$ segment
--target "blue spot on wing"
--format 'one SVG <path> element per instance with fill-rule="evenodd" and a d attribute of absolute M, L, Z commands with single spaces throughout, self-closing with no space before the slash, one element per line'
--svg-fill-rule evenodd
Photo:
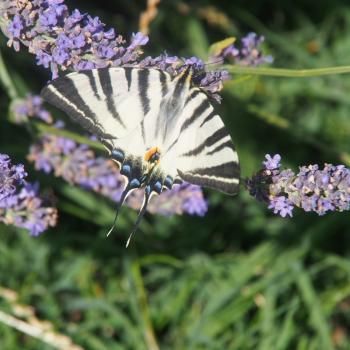
<path fill-rule="evenodd" d="M 173 184 L 173 180 L 171 176 L 168 175 L 168 177 L 167 175 L 164 181 L 164 186 L 169 189 L 171 189 Z"/>
<path fill-rule="evenodd" d="M 112 152 L 112 157 L 119 162 L 122 162 L 123 161 L 125 157 L 124 152 L 121 152 L 123 151 L 117 149 L 113 149 Z"/>
<path fill-rule="evenodd" d="M 154 186 L 153 190 L 159 194 L 161 193 L 162 187 L 162 183 L 159 181 L 157 181 L 154 185 Z"/>
<path fill-rule="evenodd" d="M 132 179 L 134 180 L 131 180 L 129 184 L 130 188 L 139 188 L 141 186 L 141 182 L 137 179 Z"/>
<path fill-rule="evenodd" d="M 126 176 L 129 177 L 131 173 L 131 166 L 128 164 L 124 164 L 121 169 L 121 174 Z"/>

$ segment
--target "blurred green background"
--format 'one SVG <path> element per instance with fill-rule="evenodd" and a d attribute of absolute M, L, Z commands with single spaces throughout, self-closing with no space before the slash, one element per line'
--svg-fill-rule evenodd
<path fill-rule="evenodd" d="M 197 349 L 221 350 L 226 349 L 350 349 L 350 243 L 349 212 L 331 213 L 321 217 L 295 209 L 293 218 L 282 218 L 275 216 L 243 190 L 234 198 L 211 191 L 205 192 L 210 204 L 208 213 L 204 218 L 187 216 L 170 217 L 146 216 L 130 247 L 125 250 L 125 241 L 137 213 L 124 207 L 117 231 L 107 239 L 106 235 L 114 216 L 113 203 L 99 196 L 70 186 L 62 180 L 36 172 L 25 160 L 31 140 L 26 128 L 9 123 L 6 118 L 10 102 L 5 91 L 0 89 L 0 152 L 10 154 L 15 162 L 25 162 L 32 181 L 38 179 L 43 189 L 53 187 L 60 213 L 58 226 L 37 238 L 30 238 L 25 231 L 0 224 L 0 286 L 17 291 L 19 303 L 32 306 L 36 317 L 53 323 L 56 331 L 67 336 L 85 349 Z M 350 63 L 350 5 L 348 1 L 192 1 L 162 0 L 157 16 L 150 26 L 150 43 L 146 48 L 146 54 L 158 55 L 163 49 L 172 55 L 206 57 L 209 45 L 228 36 L 242 37 L 251 30 L 265 36 L 264 52 L 274 55 L 274 67 L 307 68 L 346 65 Z M 230 131 L 239 153 L 244 178 L 260 169 L 265 153 L 280 153 L 284 165 L 297 170 L 297 166 L 317 163 L 350 164 L 350 77 L 346 75 L 309 78 L 289 78 L 251 77 L 241 84 L 233 80 L 222 90 L 223 101 L 218 109 Z M 105 1 L 69 0 L 67 6 L 98 16 L 108 25 L 127 37 L 138 30 L 139 15 L 146 7 L 146 1 L 119 0 Z M 37 94 L 49 78 L 49 72 L 35 65 L 34 57 L 23 49 L 19 54 L 6 47 L 6 38 L 0 35 L 0 46 L 4 59 L 15 80 L 24 80 L 31 91 Z M 0 323 L 0 349 L 52 349 L 50 346 Z M 0 310 L 10 312 L 11 304 L 0 293 Z"/>

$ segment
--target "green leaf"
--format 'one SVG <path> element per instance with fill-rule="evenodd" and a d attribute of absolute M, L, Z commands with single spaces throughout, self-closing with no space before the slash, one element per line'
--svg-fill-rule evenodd
<path fill-rule="evenodd" d="M 227 38 L 222 40 L 214 43 L 209 47 L 209 56 L 215 56 L 219 55 L 222 51 L 224 49 L 233 44 L 236 40 L 236 38 L 234 37 L 229 37 Z"/>

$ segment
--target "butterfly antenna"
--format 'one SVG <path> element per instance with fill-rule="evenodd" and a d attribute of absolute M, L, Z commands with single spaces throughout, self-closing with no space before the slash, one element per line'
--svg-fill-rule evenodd
<path fill-rule="evenodd" d="M 224 59 L 222 58 L 218 58 L 215 62 L 214 60 L 212 61 L 211 61 L 204 63 L 205 66 L 217 64 L 223 63 Z"/>
<path fill-rule="evenodd" d="M 138 215 L 137 219 L 131 232 L 129 236 L 126 244 L 126 248 L 128 247 L 132 237 L 138 228 L 141 221 L 143 217 L 146 212 L 147 206 L 149 202 L 150 198 L 150 192 L 151 194 L 150 187 L 148 186 L 146 186 L 145 192 L 144 199 L 143 203 Z"/>
<path fill-rule="evenodd" d="M 117 203 L 116 212 L 112 227 L 110 229 L 107 234 L 107 237 L 112 233 L 116 225 L 116 223 L 120 209 L 124 202 L 130 190 L 130 187 L 128 183 L 122 194 L 119 202 Z"/>

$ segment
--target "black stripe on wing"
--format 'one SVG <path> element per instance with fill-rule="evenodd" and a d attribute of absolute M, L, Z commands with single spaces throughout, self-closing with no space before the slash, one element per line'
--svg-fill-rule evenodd
<path fill-rule="evenodd" d="M 206 98 L 195 108 L 191 116 L 185 120 L 181 126 L 180 130 L 179 135 L 173 142 L 166 150 L 165 153 L 168 152 L 176 145 L 180 138 L 183 131 L 185 131 L 192 124 L 201 117 L 206 114 L 205 112 L 212 107 L 211 106 L 209 102 Z M 199 91 L 201 90 L 195 89 L 189 96 L 186 100 L 186 101 L 185 105 L 190 102 L 190 100 L 194 99 L 199 94 L 203 92 Z M 212 111 L 209 115 L 211 115 Z"/>
<path fill-rule="evenodd" d="M 145 115 L 149 112 L 150 108 L 150 101 L 147 94 L 149 87 L 149 77 L 150 71 L 146 69 L 144 70 L 139 70 L 137 71 L 138 77 L 138 84 L 140 99 L 141 99 L 141 103 L 144 115 Z"/>
<path fill-rule="evenodd" d="M 141 133 L 144 144 L 146 144 L 146 134 L 144 124 L 144 119 L 141 123 Z"/>
<path fill-rule="evenodd" d="M 165 73 L 163 71 L 159 70 L 160 77 L 160 81 L 162 92 L 162 97 L 163 97 L 168 93 L 169 89 L 167 81 L 167 77 Z"/>
<path fill-rule="evenodd" d="M 240 169 L 239 164 L 232 161 L 227 163 L 216 166 L 204 168 L 197 168 L 185 173 L 178 169 L 178 174 L 183 180 L 196 185 L 207 187 L 221 191 L 231 195 L 234 195 L 238 193 L 239 187 Z"/>
<path fill-rule="evenodd" d="M 224 163 L 219 165 L 205 168 L 200 168 L 192 170 L 191 169 L 191 173 L 195 175 L 206 176 L 215 176 L 220 178 L 233 179 L 238 179 L 240 174 L 240 171 L 239 164 L 232 161 L 230 162 Z"/>
<path fill-rule="evenodd" d="M 206 111 L 211 108 L 211 106 L 208 100 L 209 99 L 204 99 L 195 109 L 192 114 L 191 117 L 186 119 L 184 123 L 182 125 L 180 131 L 180 133 L 184 131 L 185 130 L 199 118 L 204 115 Z"/>
<path fill-rule="evenodd" d="M 116 107 L 113 95 L 113 90 L 111 77 L 111 73 L 109 69 L 110 68 L 103 68 L 97 70 L 98 74 L 98 78 L 99 78 L 102 89 L 105 96 L 105 102 L 106 100 L 108 110 L 115 119 L 125 128 L 127 128 L 126 127 L 119 114 Z"/>
<path fill-rule="evenodd" d="M 200 127 L 204 127 L 202 126 L 204 125 L 215 117 L 217 114 L 214 109 L 202 122 L 200 125 Z"/>
<path fill-rule="evenodd" d="M 124 68 L 125 78 L 127 82 L 128 87 L 128 91 L 130 91 L 132 77 L 131 76 L 133 68 Z"/>
<path fill-rule="evenodd" d="M 94 93 L 94 95 L 97 100 L 101 100 L 101 96 L 99 96 L 97 88 L 96 81 L 95 77 L 93 75 L 92 70 L 84 70 L 79 73 L 82 74 L 86 75 L 89 80 L 90 85 Z"/>
<path fill-rule="evenodd" d="M 219 145 L 211 151 L 207 152 L 207 155 L 212 155 L 219 152 L 220 151 L 226 148 L 233 150 L 231 151 L 235 151 L 235 150 L 234 146 L 231 140 L 229 140 Z"/>
<path fill-rule="evenodd" d="M 201 93 L 202 93 L 200 89 L 197 88 L 193 88 L 191 92 L 186 99 L 185 104 L 185 106 L 192 100 Z"/>
<path fill-rule="evenodd" d="M 182 95 L 185 90 L 185 86 L 188 84 L 191 73 L 191 68 L 192 67 L 188 66 L 176 77 L 175 77 L 173 81 L 176 82 L 173 97 L 175 100 L 180 99 Z"/>
<path fill-rule="evenodd" d="M 228 136 L 228 134 L 225 127 L 223 126 L 222 128 L 216 131 L 210 136 L 205 139 L 200 145 L 193 149 L 181 155 L 183 157 L 189 157 L 196 156 L 203 152 L 205 148 L 210 147 L 214 145 L 219 141 L 227 136 Z M 233 146 L 232 141 L 230 141 L 232 146 L 232 149 L 234 149 Z"/>
<path fill-rule="evenodd" d="M 101 138 L 110 139 L 114 138 L 113 135 L 107 133 L 99 122 L 95 113 L 87 105 L 76 88 L 73 81 L 67 76 L 65 76 L 54 80 L 41 90 L 41 96 L 48 102 L 65 112 L 89 131 Z"/>

